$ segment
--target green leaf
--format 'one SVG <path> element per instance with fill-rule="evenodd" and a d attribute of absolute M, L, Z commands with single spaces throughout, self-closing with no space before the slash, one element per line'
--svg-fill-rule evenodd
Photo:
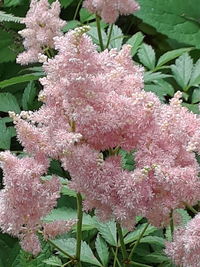
<path fill-rule="evenodd" d="M 42 261 L 45 263 L 52 266 L 62 266 L 62 262 L 61 259 L 55 256 L 51 256 L 49 259 Z"/>
<path fill-rule="evenodd" d="M 62 28 L 62 31 L 65 32 L 69 31 L 71 29 L 75 29 L 77 27 L 81 26 L 81 23 L 79 21 L 75 20 L 70 20 L 72 21 L 68 21 L 66 25 Z"/>
<path fill-rule="evenodd" d="M 182 103 L 182 106 L 186 107 L 191 111 L 196 114 L 200 114 L 199 105 L 200 104 L 194 104 Z"/>
<path fill-rule="evenodd" d="M 193 67 L 193 68 L 190 81 L 189 86 L 198 86 L 200 83 L 200 58 Z"/>
<path fill-rule="evenodd" d="M 12 34 L 9 32 L 5 32 L 7 31 L 0 30 L 0 63 L 6 62 L 13 61 L 16 59 L 16 56 L 18 52 L 16 50 L 16 44 L 14 42 Z"/>
<path fill-rule="evenodd" d="M 3 88 L 13 85 L 20 83 L 28 82 L 30 81 L 37 80 L 42 76 L 40 75 L 34 74 L 30 75 L 32 74 L 28 74 L 20 76 L 19 76 L 8 79 L 0 82 L 0 88 Z"/>
<path fill-rule="evenodd" d="M 59 0 L 61 4 L 61 6 L 65 8 L 69 6 L 73 1 L 74 0 Z"/>
<path fill-rule="evenodd" d="M 76 192 L 70 189 L 69 188 L 67 185 L 63 185 L 61 191 L 62 194 L 65 195 L 72 197 L 76 197 L 77 193 L 76 195 Z"/>
<path fill-rule="evenodd" d="M 90 36 L 91 36 L 92 39 L 95 44 L 99 45 L 99 41 L 97 29 L 96 27 L 91 27 L 91 29 L 86 33 Z M 107 40 L 107 36 L 104 30 L 104 29 L 101 28 L 102 37 L 104 46 L 106 46 Z"/>
<path fill-rule="evenodd" d="M 131 51 L 131 55 L 134 56 L 137 52 L 143 41 L 144 37 L 144 36 L 141 32 L 137 32 L 137 33 L 133 35 L 130 39 L 127 40 L 126 44 L 130 44 L 132 47 Z"/>
<path fill-rule="evenodd" d="M 181 225 L 183 226 L 187 224 L 192 218 L 188 213 L 186 210 L 182 209 L 176 209 L 176 211 L 181 217 Z"/>
<path fill-rule="evenodd" d="M 144 82 L 146 83 L 153 82 L 153 81 L 166 78 L 171 77 L 171 75 L 160 73 L 162 72 L 156 72 L 148 71 L 144 73 Z"/>
<path fill-rule="evenodd" d="M 121 160 L 122 168 L 129 171 L 133 171 L 135 168 L 135 162 L 133 153 L 135 152 L 128 152 L 124 150 L 120 149 L 119 153 L 121 156 Z"/>
<path fill-rule="evenodd" d="M 155 56 L 155 52 L 151 46 L 146 44 L 142 44 L 142 45 L 139 50 L 138 52 L 138 56 L 140 60 L 141 63 L 146 67 L 151 70 L 153 70 L 155 67 L 155 62 L 156 60 Z"/>
<path fill-rule="evenodd" d="M 162 2 L 159 0 L 138 0 L 141 9 L 137 12 L 133 14 L 138 17 L 148 24 L 156 28 L 157 31 L 162 33 L 165 35 L 182 43 L 183 42 L 190 45 L 200 48 L 200 41 L 199 19 L 200 9 L 199 0 L 175 0 L 177 1 L 169 0 L 162 0 Z"/>
<path fill-rule="evenodd" d="M 4 0 L 4 7 L 10 7 L 19 5 L 23 3 L 23 0 Z"/>
<path fill-rule="evenodd" d="M 117 48 L 117 50 L 120 50 L 122 46 L 123 39 L 124 37 L 122 31 L 118 26 L 114 24 L 113 26 L 113 30 L 112 31 L 110 43 L 109 48 Z M 108 32 L 109 33 L 111 25 L 110 27 L 109 25 Z"/>
<path fill-rule="evenodd" d="M 71 208 L 70 208 L 63 207 L 59 208 L 52 210 L 52 212 L 44 218 L 45 223 L 46 222 L 50 222 L 59 220 L 63 220 L 76 219 L 77 217 L 77 211 Z M 88 214 L 84 213 L 83 216 L 83 220 L 82 231 L 94 229 L 96 229 L 96 221 L 95 217 L 92 217 Z M 76 231 L 76 227 L 74 227 L 74 232 Z"/>
<path fill-rule="evenodd" d="M 95 244 L 96 250 L 100 259 L 102 263 L 105 267 L 108 265 L 109 256 L 109 252 L 108 247 L 106 243 L 102 237 L 98 234 L 98 236 L 97 236 Z"/>
<path fill-rule="evenodd" d="M 137 240 L 140 236 L 140 235 L 146 226 L 146 222 L 145 224 L 140 225 L 136 230 L 128 234 L 124 239 L 125 244 L 127 244 Z M 156 231 L 157 229 L 156 227 L 149 225 L 147 229 L 144 234 L 144 236 L 146 236 Z"/>
<path fill-rule="evenodd" d="M 200 101 L 200 87 L 195 89 L 194 90 L 192 94 L 192 104 L 197 103 L 199 103 Z"/>
<path fill-rule="evenodd" d="M 84 262 L 96 265 L 97 266 L 102 266 L 101 264 L 94 255 L 91 249 L 87 243 L 82 241 L 81 244 L 81 261 Z M 76 251 L 76 239 L 72 238 L 67 238 L 69 239 L 58 239 L 54 240 L 54 242 L 57 246 L 70 255 L 75 255 Z M 66 257 L 66 255 L 58 251 L 63 257 Z"/>
<path fill-rule="evenodd" d="M 16 99 L 15 96 L 10 93 L 0 93 L 0 111 L 4 112 L 13 111 L 17 113 L 21 112 L 20 111 L 20 108 Z"/>
<path fill-rule="evenodd" d="M 190 48 L 179 48 L 181 49 L 177 49 L 172 51 L 167 52 L 160 57 L 157 64 L 156 68 L 158 68 L 162 66 L 168 62 L 182 55 L 183 53 L 188 52 L 192 49 Z"/>
<path fill-rule="evenodd" d="M 11 14 L 7 14 L 6 12 L 2 11 L 0 11 L 0 22 L 10 22 L 23 23 L 21 22 L 22 18 L 18 17 L 15 16 Z"/>
<path fill-rule="evenodd" d="M 13 127 L 6 127 L 6 124 L 5 123 L 1 118 L 0 123 L 0 149 L 2 149 L 6 150 L 10 149 L 11 139 L 13 136 Z"/>
<path fill-rule="evenodd" d="M 80 13 L 80 19 L 81 23 L 86 23 L 84 22 L 89 21 L 95 19 L 95 15 L 91 13 L 85 8 L 81 8 L 79 15 Z"/>
<path fill-rule="evenodd" d="M 174 77 L 177 82 L 184 91 L 186 91 L 188 90 L 188 86 L 192 72 L 193 66 L 193 61 L 191 57 L 190 57 L 188 53 L 184 53 L 183 55 L 178 58 L 175 62 L 175 65 L 172 65 L 171 68 L 174 75 Z"/>
<path fill-rule="evenodd" d="M 109 221 L 111 222 L 103 223 L 99 222 L 97 223 L 97 227 L 101 235 L 109 244 L 113 246 L 117 246 L 117 236 L 116 223 L 113 221 Z"/>
<path fill-rule="evenodd" d="M 167 256 L 163 254 L 162 254 L 159 252 L 153 252 L 153 253 L 146 255 L 143 257 L 143 260 L 145 260 L 145 262 L 152 263 L 162 263 L 169 260 Z"/>
<path fill-rule="evenodd" d="M 147 237 L 143 237 L 140 242 L 141 243 L 147 243 L 151 245 L 158 245 L 162 247 L 165 247 L 165 239 L 157 236 L 145 236 Z"/>

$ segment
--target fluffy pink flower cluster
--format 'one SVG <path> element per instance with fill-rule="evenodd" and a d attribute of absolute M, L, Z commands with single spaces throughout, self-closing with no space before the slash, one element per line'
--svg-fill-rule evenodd
<path fill-rule="evenodd" d="M 136 1 L 132 0 L 85 0 L 83 6 L 87 8 L 91 13 L 96 13 L 100 16 L 101 16 L 104 21 L 108 23 L 114 23 L 117 19 L 119 15 L 127 15 L 139 10 L 139 5 Z"/>
<path fill-rule="evenodd" d="M 167 244 L 165 252 L 172 258 L 175 263 L 182 266 L 183 267 L 200 267 L 200 253 L 199 255 L 200 247 L 200 214 L 197 214 L 184 228 L 180 228 L 176 230 L 174 234 L 174 238 L 173 242 Z"/>
<path fill-rule="evenodd" d="M 0 226 L 2 231 L 10 234 L 20 239 L 22 248 L 34 254 L 40 253 L 40 243 L 36 233 L 42 225 L 41 219 L 51 211 L 56 204 L 56 200 L 58 199 L 60 190 L 60 181 L 55 177 L 48 181 L 42 181 L 40 177 L 47 171 L 49 164 L 48 160 L 42 155 L 38 155 L 34 158 L 25 157 L 20 159 L 8 152 L 2 152 L 0 155 L 1 167 L 3 168 L 4 176 L 4 188 L 0 192 Z"/>
<path fill-rule="evenodd" d="M 55 37 L 55 47 L 58 51 L 57 55 L 43 64 L 47 77 L 40 79 L 44 88 L 39 97 L 44 103 L 39 111 L 32 113 L 25 112 L 14 116 L 18 137 L 27 151 L 32 154 L 41 153 L 54 158 L 60 159 L 64 168 L 70 172 L 72 178 L 71 187 L 86 196 L 85 205 L 86 210 L 95 208 L 103 220 L 114 217 L 128 227 L 133 226 L 135 215 L 144 215 L 155 225 L 160 226 L 169 222 L 169 215 L 172 209 L 183 207 L 183 202 L 187 202 L 192 205 L 198 200 L 200 189 L 200 183 L 198 177 L 199 168 L 193 151 L 188 148 L 200 126 L 200 119 L 181 105 L 181 94 L 177 92 L 169 105 L 161 104 L 157 97 L 152 93 L 148 93 L 143 90 L 143 69 L 135 64 L 131 59 L 129 46 L 123 46 L 122 50 L 118 52 L 114 49 L 98 53 L 90 37 L 85 34 L 87 27 L 83 27 L 69 32 L 64 37 Z M 104 159 L 101 151 L 112 149 L 116 147 L 120 147 L 127 150 L 135 150 L 136 169 L 132 173 L 121 169 L 120 156 L 114 155 Z"/>
<path fill-rule="evenodd" d="M 26 51 L 18 55 L 17 62 L 23 65 L 34 62 L 38 62 L 38 57 L 40 53 L 44 54 L 46 49 L 50 48 L 54 48 L 53 38 L 56 36 L 62 36 L 61 28 L 67 23 L 59 18 L 60 9 L 60 5 L 58 1 L 53 2 L 51 6 L 49 5 L 48 0 L 31 0 L 30 8 L 26 16 L 22 21 L 27 27 L 18 33 L 25 39 L 23 43 Z"/>

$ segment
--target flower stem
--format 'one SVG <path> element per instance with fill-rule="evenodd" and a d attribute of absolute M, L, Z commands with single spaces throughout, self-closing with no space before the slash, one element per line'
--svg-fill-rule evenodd
<path fill-rule="evenodd" d="M 173 209 L 170 214 L 170 224 L 171 234 L 173 238 L 174 229 L 174 225 L 173 214 Z"/>
<path fill-rule="evenodd" d="M 77 16 L 80 6 L 82 2 L 82 0 L 80 0 L 76 8 L 73 18 L 73 20 L 75 20 Z"/>
<path fill-rule="evenodd" d="M 65 255 L 69 258 L 73 260 L 76 258 L 73 256 L 72 256 L 65 251 L 54 243 L 53 241 L 48 239 L 48 241 L 47 242 L 57 249 L 59 251 Z"/>
<path fill-rule="evenodd" d="M 198 211 L 196 210 L 191 206 L 187 203 L 185 202 L 183 202 L 186 208 L 193 212 L 194 214 L 198 214 Z"/>
<path fill-rule="evenodd" d="M 132 249 L 129 255 L 128 259 L 132 260 L 131 259 L 135 250 L 140 242 L 140 241 L 142 238 L 149 225 L 149 223 L 147 223 L 147 224 L 141 233 L 135 244 Z"/>
<path fill-rule="evenodd" d="M 113 24 L 111 24 L 109 31 L 108 40 L 107 41 L 106 48 L 108 48 L 110 43 L 111 38 L 113 29 Z"/>
<path fill-rule="evenodd" d="M 99 44 L 102 52 L 104 49 L 103 41 L 102 37 L 101 28 L 100 22 L 100 18 L 96 13 L 96 21 L 98 36 L 99 40 Z"/>
<path fill-rule="evenodd" d="M 123 236 L 122 229 L 119 223 L 117 223 L 117 229 L 120 243 L 121 247 L 122 254 L 123 258 L 124 265 L 125 267 L 128 263 L 128 253 L 127 253 L 125 245 Z"/>
<path fill-rule="evenodd" d="M 77 266 L 79 267 L 83 266 L 81 264 L 80 258 L 81 252 L 81 248 L 82 232 L 82 222 L 83 218 L 82 203 L 82 197 L 80 193 L 78 193 L 77 196 L 77 209 L 78 219 L 77 228 L 77 232 L 76 239 L 77 237 L 76 252 L 76 259 L 78 262 L 77 261 Z"/>
<path fill-rule="evenodd" d="M 113 248 L 111 248 L 112 254 L 113 252 L 114 258 L 113 267 L 116 267 L 116 263 L 117 263 L 119 267 L 121 267 L 121 265 L 119 261 L 117 256 L 119 247 L 116 247 L 116 248 L 115 252 Z"/>

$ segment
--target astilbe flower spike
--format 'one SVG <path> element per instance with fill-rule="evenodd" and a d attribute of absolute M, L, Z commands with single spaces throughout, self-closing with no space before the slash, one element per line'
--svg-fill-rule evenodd
<path fill-rule="evenodd" d="M 139 4 L 134 0 L 85 0 L 83 4 L 83 6 L 87 8 L 91 13 L 96 13 L 100 16 L 101 16 L 104 21 L 108 23 L 114 23 L 117 19 L 119 15 L 127 15 L 139 10 Z"/>
<path fill-rule="evenodd" d="M 34 158 L 26 157 L 20 159 L 8 152 L 2 152 L 0 155 L 1 166 L 4 174 L 4 188 L 0 192 L 0 226 L 3 232 L 7 233 L 19 238 L 23 249 L 37 255 L 40 251 L 40 243 L 36 234 L 42 225 L 42 217 L 46 216 L 53 208 L 56 204 L 56 201 L 60 195 L 59 193 L 61 187 L 59 179 L 55 177 L 48 181 L 43 181 L 40 177 L 45 173 L 46 173 L 49 166 L 49 162 L 43 154 L 38 155 Z"/>
<path fill-rule="evenodd" d="M 16 125 L 18 137 L 27 152 L 34 154 L 42 153 L 53 158 L 60 159 L 65 170 L 70 172 L 72 179 L 70 187 L 85 195 L 84 206 L 86 210 L 96 208 L 99 215 L 102 219 L 115 218 L 125 226 L 129 227 L 133 226 L 135 215 L 145 215 L 153 225 L 162 226 L 169 223 L 169 215 L 172 209 L 184 207 L 183 202 L 187 202 L 192 205 L 198 200 L 200 189 L 200 183 L 198 177 L 199 168 L 193 151 L 188 150 L 188 146 L 200 127 L 200 119 L 181 105 L 181 93 L 177 92 L 169 105 L 161 104 L 158 98 L 152 93 L 143 91 L 143 69 L 132 61 L 130 53 L 131 46 L 124 45 L 119 52 L 115 49 L 98 53 L 90 37 L 85 33 L 89 28 L 83 27 L 69 32 L 64 36 L 55 38 L 55 49 L 59 52 L 55 57 L 45 62 L 43 66 L 47 76 L 40 80 L 44 88 L 40 93 L 39 97 L 44 103 L 40 110 L 32 113 L 23 112 L 19 115 L 11 114 Z M 135 150 L 136 169 L 130 172 L 121 169 L 120 156 L 115 155 L 104 159 L 100 151 L 108 150 L 116 147 L 120 147 L 126 150 Z"/>
<path fill-rule="evenodd" d="M 53 2 L 51 7 L 47 0 L 31 0 L 30 8 L 26 16 L 22 21 L 27 27 L 18 33 L 25 39 L 23 43 L 26 51 L 18 55 L 17 62 L 23 65 L 34 62 L 38 62 L 38 58 L 39 54 L 45 54 L 45 49 L 54 48 L 53 37 L 62 35 L 61 28 L 67 23 L 59 18 L 60 9 L 60 5 L 58 1 Z"/>
<path fill-rule="evenodd" d="M 180 265 L 183 267 L 200 267 L 200 218 L 200 214 L 197 214 L 185 227 L 179 228 L 174 232 L 173 242 L 168 242 L 166 245 L 166 249 L 165 251 L 167 255 L 171 257 L 175 264 Z"/>

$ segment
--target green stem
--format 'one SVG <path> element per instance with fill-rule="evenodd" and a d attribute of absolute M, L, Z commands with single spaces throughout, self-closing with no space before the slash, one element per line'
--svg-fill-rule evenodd
<path fill-rule="evenodd" d="M 73 262 L 73 260 L 71 260 L 61 266 L 62 267 L 64 267 Z"/>
<path fill-rule="evenodd" d="M 76 252 L 76 260 L 78 261 L 77 266 L 79 267 L 83 266 L 81 264 L 80 258 L 81 252 L 81 248 L 82 232 L 82 222 L 83 218 L 82 203 L 82 197 L 80 193 L 78 193 L 77 196 L 77 209 L 78 219 L 77 228 L 77 232 L 76 239 L 77 237 Z"/>
<path fill-rule="evenodd" d="M 140 242 L 140 241 L 142 238 L 149 225 L 149 223 L 147 223 L 147 224 L 141 233 L 135 244 L 132 249 L 129 255 L 128 259 L 131 260 L 132 257 L 135 250 Z"/>
<path fill-rule="evenodd" d="M 128 265 L 127 259 L 128 261 L 128 253 L 127 253 L 125 245 L 123 236 L 122 229 L 119 223 L 117 223 L 117 229 L 120 243 L 121 247 L 122 254 L 123 258 L 124 265 L 125 267 L 127 263 Z"/>
<path fill-rule="evenodd" d="M 170 227 L 172 238 L 173 236 L 174 230 L 174 226 L 173 213 L 173 209 L 170 214 Z"/>
<path fill-rule="evenodd" d="M 106 47 L 107 49 L 109 46 L 112 34 L 113 28 L 113 24 L 111 24 L 110 28 L 107 42 Z"/>
<path fill-rule="evenodd" d="M 196 210 L 191 206 L 187 203 L 185 202 L 183 202 L 187 209 L 188 209 L 194 213 L 194 214 L 198 214 L 198 211 Z"/>
<path fill-rule="evenodd" d="M 75 259 L 74 256 L 72 256 L 65 251 L 54 243 L 52 240 L 48 240 L 48 243 L 52 245 L 54 247 L 59 251 L 65 255 L 69 258 L 73 260 Z"/>
<path fill-rule="evenodd" d="M 82 0 L 80 0 L 75 11 L 75 13 L 73 17 L 73 20 L 75 20 L 77 16 L 80 6 L 82 2 Z"/>
<path fill-rule="evenodd" d="M 116 267 L 116 261 L 119 267 L 121 267 L 121 265 L 117 256 L 119 247 L 116 247 L 116 251 L 115 252 L 113 248 L 111 248 L 111 250 L 114 256 L 114 260 L 113 267 Z"/>
<path fill-rule="evenodd" d="M 129 263 L 133 264 L 138 267 L 152 267 L 152 266 L 144 264 L 139 263 L 132 261 Z"/>
<path fill-rule="evenodd" d="M 102 52 L 104 49 L 103 41 L 102 37 L 101 28 L 100 22 L 100 18 L 96 13 L 96 21 L 98 36 L 99 40 L 99 44 Z"/>

